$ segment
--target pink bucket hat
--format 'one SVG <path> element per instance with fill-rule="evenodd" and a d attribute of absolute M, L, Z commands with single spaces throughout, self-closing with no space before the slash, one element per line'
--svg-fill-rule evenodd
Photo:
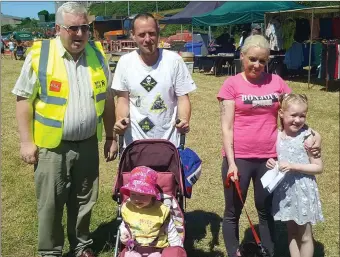
<path fill-rule="evenodd" d="M 145 166 L 138 166 L 131 171 L 131 173 L 128 184 L 124 185 L 126 186 L 121 187 L 120 192 L 125 195 L 130 196 L 130 191 L 155 196 L 157 200 L 160 200 L 160 196 L 159 192 L 156 187 L 157 183 L 157 172 L 150 168 Z"/>

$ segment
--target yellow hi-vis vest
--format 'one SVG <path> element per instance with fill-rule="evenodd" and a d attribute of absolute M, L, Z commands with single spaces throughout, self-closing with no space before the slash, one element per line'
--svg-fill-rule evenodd
<path fill-rule="evenodd" d="M 47 148 L 55 148 L 61 143 L 64 120 L 64 117 L 68 101 L 69 89 L 68 77 L 65 65 L 58 48 L 56 39 L 51 40 L 46 40 L 35 42 L 31 49 L 32 55 L 32 66 L 34 71 L 37 75 L 40 85 L 37 97 L 33 103 L 34 111 L 34 121 L 33 125 L 34 141 L 37 146 Z M 106 71 L 108 70 L 105 60 L 104 53 L 100 42 L 89 42 L 85 48 L 86 60 L 88 67 L 89 76 L 94 94 L 94 98 L 98 124 L 97 125 L 97 138 L 101 142 L 103 125 L 102 116 L 104 110 L 108 80 Z"/>

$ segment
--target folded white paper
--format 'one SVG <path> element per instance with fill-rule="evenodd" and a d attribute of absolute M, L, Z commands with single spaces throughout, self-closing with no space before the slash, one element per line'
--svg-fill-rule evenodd
<path fill-rule="evenodd" d="M 261 182 L 264 188 L 265 188 L 271 193 L 273 192 L 275 188 L 279 185 L 279 183 L 283 180 L 285 173 L 279 171 L 278 164 L 277 162 L 275 166 L 273 169 L 267 171 L 261 178 Z"/>

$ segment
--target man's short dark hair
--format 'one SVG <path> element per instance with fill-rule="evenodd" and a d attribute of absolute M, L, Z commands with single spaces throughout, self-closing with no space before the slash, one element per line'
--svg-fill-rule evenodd
<path fill-rule="evenodd" d="M 158 35 L 159 33 L 159 26 L 157 21 L 153 15 L 149 13 L 139 13 L 141 14 L 137 14 L 133 19 L 131 23 L 131 28 L 132 32 L 134 32 L 135 26 L 135 21 L 138 19 L 149 19 L 149 18 L 153 19 L 156 25 L 156 30 Z"/>

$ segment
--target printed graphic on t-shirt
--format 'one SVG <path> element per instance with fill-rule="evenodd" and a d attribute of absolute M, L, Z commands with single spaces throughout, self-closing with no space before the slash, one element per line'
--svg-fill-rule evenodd
<path fill-rule="evenodd" d="M 145 118 L 138 123 L 141 128 L 144 132 L 145 133 L 146 133 L 152 129 L 155 125 L 152 122 L 147 116 L 146 118 Z"/>
<path fill-rule="evenodd" d="M 264 107 L 268 107 L 272 106 L 275 102 L 278 102 L 278 97 L 280 96 L 276 93 L 271 93 L 273 94 L 262 95 L 264 96 L 246 95 L 241 95 L 242 101 L 245 104 L 251 104 L 253 108 Z"/>
<path fill-rule="evenodd" d="M 149 92 L 157 85 L 157 83 L 149 74 L 140 84 Z"/>
<path fill-rule="evenodd" d="M 153 102 L 151 107 L 151 111 L 155 112 L 159 112 L 158 113 L 163 111 L 167 109 L 166 105 L 165 104 L 163 99 L 162 99 L 160 94 L 159 93 L 156 97 L 155 101 Z"/>

